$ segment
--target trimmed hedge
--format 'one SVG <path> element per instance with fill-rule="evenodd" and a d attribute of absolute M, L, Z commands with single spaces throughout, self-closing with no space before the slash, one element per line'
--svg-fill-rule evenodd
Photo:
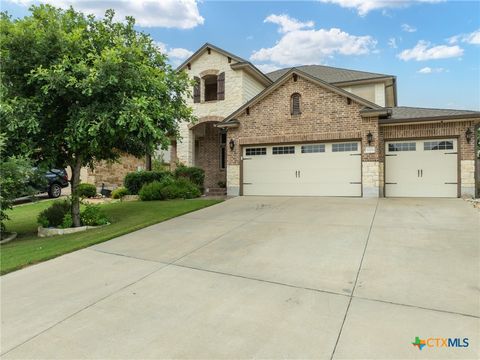
<path fill-rule="evenodd" d="M 171 173 L 167 171 L 139 171 L 133 172 L 127 174 L 124 180 L 124 185 L 127 189 L 130 194 L 135 195 L 139 194 L 140 189 L 146 184 L 151 183 L 155 181 L 160 181 L 167 177 L 171 177 Z"/>
<path fill-rule="evenodd" d="M 77 193 L 79 197 L 84 198 L 92 198 L 96 196 L 97 195 L 97 191 L 95 185 L 87 183 L 82 183 L 78 185 L 77 189 Z"/>
<path fill-rule="evenodd" d="M 199 197 L 201 193 L 197 186 L 189 180 L 184 178 L 174 180 L 170 179 L 165 179 L 162 181 L 155 181 L 149 184 L 144 185 L 140 191 L 139 196 L 142 201 L 162 200 L 166 200 L 179 198 L 188 199 Z"/>
<path fill-rule="evenodd" d="M 196 167 L 189 167 L 182 165 L 180 165 L 175 169 L 174 174 L 177 179 L 184 178 L 189 179 L 193 184 L 197 185 L 200 190 L 203 190 L 204 185 L 205 173 L 203 169 Z"/>

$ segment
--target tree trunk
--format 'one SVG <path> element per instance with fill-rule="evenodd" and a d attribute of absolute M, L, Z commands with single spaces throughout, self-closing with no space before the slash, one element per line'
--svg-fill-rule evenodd
<path fill-rule="evenodd" d="M 71 197 L 72 201 L 71 214 L 74 228 L 81 226 L 80 213 L 80 199 L 77 192 L 77 188 L 80 182 L 81 158 L 77 157 L 75 160 L 74 166 L 71 166 L 72 175 L 71 180 Z"/>
<path fill-rule="evenodd" d="M 151 171 L 152 169 L 152 158 L 151 154 L 148 154 L 147 152 L 146 157 L 146 164 L 145 166 L 147 171 Z"/>

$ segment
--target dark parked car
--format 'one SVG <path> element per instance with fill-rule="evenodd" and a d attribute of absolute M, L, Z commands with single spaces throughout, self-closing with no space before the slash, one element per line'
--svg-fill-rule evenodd
<path fill-rule="evenodd" d="M 46 189 L 43 185 L 42 188 L 37 189 L 42 192 L 47 191 L 50 198 L 58 198 L 61 194 L 62 188 L 68 187 L 69 185 L 68 177 L 67 173 L 65 169 L 51 169 L 45 173 L 45 177 L 47 181 Z"/>

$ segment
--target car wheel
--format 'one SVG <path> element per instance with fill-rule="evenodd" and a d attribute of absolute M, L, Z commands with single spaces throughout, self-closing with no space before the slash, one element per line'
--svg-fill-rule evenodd
<path fill-rule="evenodd" d="M 58 184 L 54 183 L 49 187 L 48 194 L 50 198 L 58 198 L 61 194 L 61 186 Z"/>

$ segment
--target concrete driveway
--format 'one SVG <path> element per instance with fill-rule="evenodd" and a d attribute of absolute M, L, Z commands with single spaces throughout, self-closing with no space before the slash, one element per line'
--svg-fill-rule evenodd
<path fill-rule="evenodd" d="M 476 359 L 480 357 L 480 214 L 461 199 L 381 199 L 240 197 L 136 232 L 2 277 L 2 320 L 1 351 L 4 358 L 239 358 L 412 359 L 453 358 Z M 468 338 L 469 347 L 426 347 L 421 350 L 411 344 L 417 338 Z"/>

